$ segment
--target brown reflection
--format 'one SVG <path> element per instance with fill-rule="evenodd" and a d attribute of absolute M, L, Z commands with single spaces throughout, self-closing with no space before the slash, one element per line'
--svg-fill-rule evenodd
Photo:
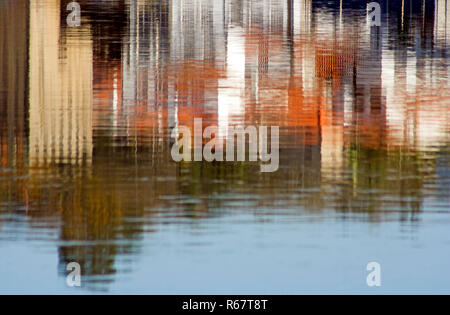
<path fill-rule="evenodd" d="M 28 55 L 27 48 L 28 44 L 27 33 L 28 17 L 27 13 L 28 6 L 26 0 L 4 1 L 0 4 L 0 200 L 3 204 L 0 209 L 0 215 L 5 211 L 10 212 L 15 211 L 19 207 L 27 211 L 28 201 L 27 173 L 26 169 L 28 141 L 28 126 L 27 117 L 28 107 L 27 98 L 28 94 L 27 89 L 28 84 L 27 79 L 28 66 L 27 59 Z M 14 183 L 10 180 L 13 176 L 17 178 Z M 4 222 L 0 222 L 1 229 Z M 18 12 L 12 15 L 11 12 Z"/>
<path fill-rule="evenodd" d="M 27 60 L 27 47 L 28 43 L 27 36 L 27 25 L 28 21 L 27 10 L 27 1 L 22 0 L 16 1 L 10 1 L 8 0 L 1 3 L 0 18 L 0 154 L 0 166 L 10 166 L 15 165 L 19 168 L 24 165 L 22 164 L 27 144 L 27 124 L 26 120 L 27 114 L 27 71 L 28 67 Z M 11 14 L 11 12 L 17 12 L 17 14 Z"/>

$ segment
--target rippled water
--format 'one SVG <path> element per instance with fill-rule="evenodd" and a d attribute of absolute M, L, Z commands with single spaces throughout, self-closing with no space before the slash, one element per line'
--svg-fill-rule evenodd
<path fill-rule="evenodd" d="M 0 9 L 0 292 L 5 293 L 248 293 L 448 293 L 450 289 L 450 135 L 450 9 L 446 1 L 382 1 L 381 27 L 368 27 L 365 1 L 264 0 L 80 1 L 82 17 L 80 28 L 66 26 L 66 0 L 1 0 Z M 170 156 L 172 128 L 193 125 L 194 118 L 202 118 L 205 125 L 280 126 L 280 164 L 277 173 L 260 173 L 260 162 L 174 162 Z M 373 261 L 381 263 L 382 287 L 366 286 L 366 264 Z M 82 288 L 66 286 L 67 263 L 78 262 L 82 270 Z"/>

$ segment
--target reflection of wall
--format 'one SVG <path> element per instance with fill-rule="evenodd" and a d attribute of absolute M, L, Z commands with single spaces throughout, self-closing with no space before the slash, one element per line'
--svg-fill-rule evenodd
<path fill-rule="evenodd" d="M 345 167 L 344 162 L 344 130 L 343 126 L 322 126 L 321 129 L 321 171 L 322 179 L 325 180 L 327 179 L 336 181 L 341 179 L 343 171 Z"/>
<path fill-rule="evenodd" d="M 400 34 L 400 30 L 396 29 L 383 37 L 383 46 L 394 44 L 396 49 L 383 49 L 381 53 L 382 67 L 382 89 L 386 99 L 386 141 L 391 146 L 403 146 L 423 150 L 434 150 L 449 140 L 448 132 L 450 115 L 449 105 L 449 74 L 450 68 L 448 64 L 445 50 L 448 49 L 448 37 L 450 33 L 448 4 L 446 0 L 437 0 L 433 2 L 422 2 L 423 6 L 412 5 L 414 9 L 421 13 L 422 19 L 411 19 L 408 13 L 410 9 L 406 9 L 403 20 L 410 21 L 409 28 L 402 30 L 410 37 L 410 42 L 405 43 L 405 34 Z M 414 46 L 414 52 L 409 48 Z"/>
<path fill-rule="evenodd" d="M 434 35 L 436 39 L 437 44 L 446 49 L 446 45 L 450 43 L 450 5 L 447 4 L 448 0 L 435 0 L 435 18 Z"/>
<path fill-rule="evenodd" d="M 294 34 L 303 33 L 309 33 L 311 26 L 311 12 L 312 0 L 292 0 L 293 4 L 293 16 Z"/>
<path fill-rule="evenodd" d="M 228 127 L 232 122 L 234 117 L 239 117 L 239 122 L 241 122 L 245 110 L 245 106 L 244 102 L 245 98 L 245 43 L 244 30 L 239 26 L 231 24 L 227 31 L 228 35 L 227 39 L 226 72 L 226 78 L 219 80 L 218 102 L 217 107 L 218 112 L 219 136 L 226 137 L 228 133 Z"/>
<path fill-rule="evenodd" d="M 0 166 L 5 165 L 21 158 L 26 140 L 26 98 L 27 94 L 26 89 L 27 63 L 27 5 L 25 0 L 6 0 L 0 2 Z"/>
<path fill-rule="evenodd" d="M 67 28 L 64 34 L 60 34 L 60 5 L 58 0 L 51 0 L 44 7 L 38 0 L 31 0 L 30 5 L 30 54 L 29 58 L 30 72 L 29 76 L 30 92 L 30 159 L 33 163 L 53 162 L 72 163 L 78 163 L 85 157 L 89 162 L 92 152 L 92 59 L 92 44 L 88 25 L 77 28 Z"/>

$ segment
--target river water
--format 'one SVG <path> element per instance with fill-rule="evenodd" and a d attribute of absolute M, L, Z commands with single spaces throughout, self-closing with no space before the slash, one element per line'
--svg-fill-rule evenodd
<path fill-rule="evenodd" d="M 265 0 L 80 1 L 81 26 L 67 26 L 67 0 L 1 0 L 0 5 L 0 293 L 94 293 L 237 294 L 360 293 L 450 293 L 450 5 L 445 1 L 381 1 L 380 26 L 370 26 L 364 1 Z M 204 126 L 279 126 L 279 170 L 269 173 L 260 172 L 261 162 L 173 161 L 171 154 L 173 128 L 193 128 L 195 118 L 202 118 Z M 368 287 L 366 265 L 372 261 L 380 264 L 381 286 Z M 66 282 L 70 261 L 81 266 L 81 287 L 69 287 Z"/>

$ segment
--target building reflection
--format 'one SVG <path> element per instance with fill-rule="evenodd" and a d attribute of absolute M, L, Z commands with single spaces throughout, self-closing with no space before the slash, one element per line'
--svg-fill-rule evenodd
<path fill-rule="evenodd" d="M 433 3 L 400 1 L 382 6 L 384 22 L 380 28 L 367 26 L 365 1 L 357 1 L 351 6 L 342 2 L 302 0 L 272 1 L 203 0 L 145 1 L 84 1 L 82 27 L 68 28 L 62 19 L 66 2 L 55 0 L 45 1 L 3 1 L 0 7 L 0 142 L 0 202 L 18 205 L 33 220 L 57 222 L 61 274 L 67 262 L 78 261 L 90 282 L 111 281 L 127 254 L 137 256 L 144 233 L 156 231 L 159 223 L 174 222 L 181 218 L 195 219 L 223 215 L 239 203 L 242 211 L 255 212 L 259 209 L 295 209 L 295 213 L 334 211 L 361 213 L 365 220 L 383 221 L 396 214 L 403 220 L 415 220 L 422 207 L 425 182 L 434 180 L 434 158 L 449 142 L 450 66 L 447 61 L 449 28 L 447 1 L 438 0 Z M 223 136 L 230 125 L 279 125 L 281 129 L 280 171 L 272 174 L 261 174 L 257 163 L 173 163 L 170 157 L 170 131 L 180 125 L 193 126 L 194 117 L 218 126 Z M 251 206 L 245 206 L 246 197 L 252 200 Z"/>
<path fill-rule="evenodd" d="M 132 2 L 127 6 L 130 16 L 122 58 L 123 80 L 123 111 L 111 111 L 112 115 L 122 114 L 122 134 L 134 134 L 141 143 L 155 137 L 165 141 L 170 130 L 180 124 L 192 126 L 193 117 L 202 117 L 210 124 L 218 124 L 221 134 L 226 134 L 226 128 L 233 124 L 255 125 L 276 124 L 283 128 L 284 148 L 296 153 L 307 164 L 317 161 L 322 183 L 334 184 L 349 181 L 344 175 L 350 164 L 355 174 L 363 164 L 361 151 L 382 150 L 390 157 L 401 160 L 405 150 L 419 150 L 416 158 L 420 158 L 421 152 L 448 142 L 448 105 L 448 85 L 447 74 L 442 75 L 445 94 L 434 97 L 437 86 L 432 80 L 416 81 L 420 78 L 431 77 L 431 69 L 448 72 L 447 66 L 433 64 L 435 57 L 429 58 L 420 51 L 426 51 L 431 39 L 441 52 L 446 46 L 442 39 L 447 31 L 443 22 L 447 17 L 443 3 L 419 5 L 415 3 L 396 3 L 382 6 L 384 23 L 380 28 L 368 26 L 365 3 L 361 1 L 350 8 L 341 1 L 333 12 L 324 1 L 213 1 L 198 1 L 186 3 L 155 1 L 151 4 L 139 1 Z M 350 179 L 353 191 L 349 196 L 357 196 L 362 181 L 355 176 Z M 286 161 L 291 168 L 298 160 L 295 156 Z M 407 51 L 414 46 L 419 54 L 412 55 Z M 442 21 L 436 24 L 427 22 L 437 17 Z M 389 47 L 391 42 L 398 43 L 396 47 Z M 440 31 L 440 39 L 432 36 Z M 404 8 L 399 16 L 399 4 Z M 316 181 L 313 185 L 322 185 Z"/>
<path fill-rule="evenodd" d="M 0 102 L 0 144 L 1 150 L 0 165 L 4 167 L 16 165 L 19 167 L 23 165 L 24 159 L 26 155 L 28 129 L 28 125 L 26 120 L 27 114 L 27 88 L 28 84 L 27 79 L 27 72 L 28 68 L 27 57 L 27 5 L 26 1 L 8 1 L 2 2 L 0 9 Z M 17 14 L 9 14 L 9 12 L 17 12 Z"/>
<path fill-rule="evenodd" d="M 30 69 L 29 74 L 29 85 L 30 157 L 31 163 L 41 164 L 46 162 L 67 163 L 79 163 L 85 160 L 88 164 L 92 157 L 92 119 L 93 101 L 92 94 L 93 72 L 92 41 L 90 28 L 87 23 L 78 28 L 60 28 L 61 23 L 60 19 L 61 9 L 59 0 L 54 0 L 43 6 L 40 1 L 30 1 L 30 17 L 29 58 Z"/>

